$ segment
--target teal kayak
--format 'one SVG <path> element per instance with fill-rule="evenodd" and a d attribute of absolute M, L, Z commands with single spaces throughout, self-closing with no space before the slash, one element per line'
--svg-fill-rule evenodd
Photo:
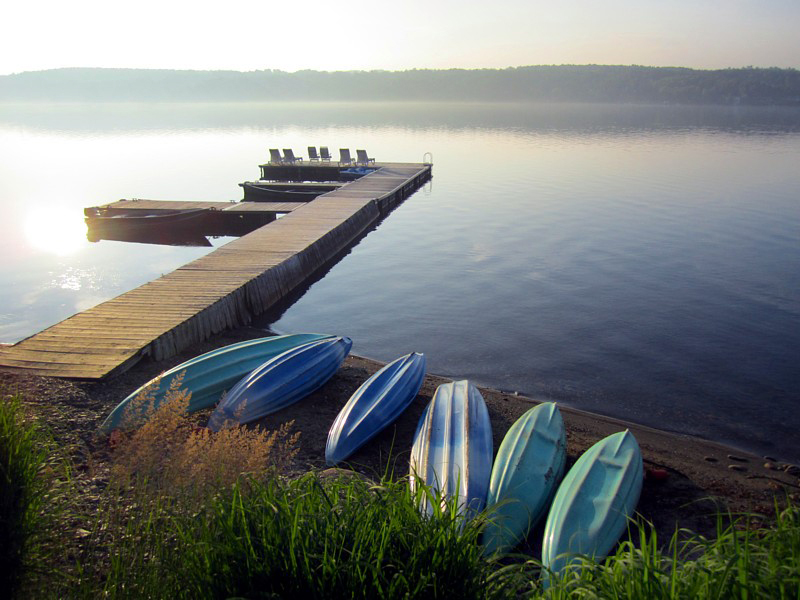
<path fill-rule="evenodd" d="M 99 431 L 104 434 L 120 427 L 130 428 L 141 424 L 146 418 L 142 407 L 132 408 L 131 403 L 142 391 L 153 395 L 155 409 L 160 405 L 172 381 L 177 375 L 184 373 L 181 388 L 191 392 L 188 411 L 193 412 L 214 406 L 220 399 L 222 394 L 248 373 L 269 359 L 299 345 L 312 341 L 332 337 L 331 335 L 306 333 L 265 337 L 232 344 L 198 356 L 178 365 L 143 385 L 124 399 L 108 416 L 100 426 Z"/>
<path fill-rule="evenodd" d="M 637 441 L 630 431 L 626 430 L 609 436 L 596 443 L 584 453 L 566 475 L 557 492 L 546 521 L 542 551 L 542 564 L 556 575 L 577 562 L 576 555 L 584 555 L 599 561 L 605 558 L 625 530 L 638 502 L 643 482 L 643 466 L 641 453 Z"/>
<path fill-rule="evenodd" d="M 563 475 L 566 462 L 566 436 L 564 423 L 560 412 L 555 403 L 547 402 L 530 409 L 511 426 L 503 440 L 494 461 L 486 506 L 490 510 L 488 523 L 483 533 L 484 553 L 508 552 L 528 535 L 529 531 L 544 515 Z"/>

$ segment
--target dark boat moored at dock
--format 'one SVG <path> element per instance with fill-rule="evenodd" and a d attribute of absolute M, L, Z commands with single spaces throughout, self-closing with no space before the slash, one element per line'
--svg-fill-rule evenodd
<path fill-rule="evenodd" d="M 310 185 L 297 184 L 290 186 L 282 185 L 272 182 L 245 182 L 238 185 L 243 188 L 244 194 L 244 201 L 273 201 L 277 200 L 300 201 L 299 202 L 312 200 L 318 196 L 337 189 L 340 185 Z"/>
<path fill-rule="evenodd" d="M 166 211 L 161 211 L 144 214 L 139 210 L 135 214 L 121 213 L 111 213 L 100 207 L 91 207 L 84 210 L 88 232 L 87 237 L 99 239 L 133 235 L 139 233 L 150 235 L 159 231 L 165 231 L 175 235 L 182 233 L 191 233 L 200 231 L 204 223 L 208 209 L 197 209 Z"/>

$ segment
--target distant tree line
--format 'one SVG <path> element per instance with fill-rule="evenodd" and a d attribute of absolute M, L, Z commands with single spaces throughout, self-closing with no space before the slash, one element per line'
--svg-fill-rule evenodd
<path fill-rule="evenodd" d="M 765 68 L 745 68 L 714 70 L 697 70 L 685 68 L 632 66 L 565 65 L 561 66 L 530 66 L 502 69 L 469 69 L 386 71 L 349 71 L 325 72 L 308 70 L 291 73 L 273 70 L 247 72 L 74 68 L 19 73 L 0 77 L 0 102 L 112 102 L 141 101 L 171 102 L 264 101 L 388 101 L 569 102 L 700 104 L 800 105 L 800 71 L 793 69 Z"/>

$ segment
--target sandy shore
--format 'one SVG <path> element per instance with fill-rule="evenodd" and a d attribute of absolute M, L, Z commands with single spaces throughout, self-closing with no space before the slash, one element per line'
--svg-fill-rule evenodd
<path fill-rule="evenodd" d="M 643 453 L 646 477 L 638 512 L 655 525 L 662 540 L 669 539 L 677 525 L 704 534 L 713 534 L 716 509 L 754 512 L 772 516 L 776 497 L 781 503 L 788 497 L 800 503 L 800 478 L 797 471 L 767 458 L 744 453 L 715 443 L 640 426 L 611 418 L 560 407 L 567 426 L 568 468 L 586 448 L 607 435 L 628 428 L 635 434 Z M 78 466 L 76 473 L 89 472 L 80 465 L 103 455 L 103 441 L 95 436 L 96 427 L 119 401 L 154 376 L 193 356 L 240 340 L 264 336 L 264 331 L 249 328 L 239 329 L 222 334 L 188 352 L 159 363 L 145 359 L 129 371 L 108 382 L 84 383 L 11 373 L 0 373 L 0 383 L 7 393 L 19 390 L 52 430 L 58 441 L 69 448 Z M 320 390 L 306 399 L 262 420 L 268 429 L 293 420 L 295 430 L 301 432 L 299 460 L 302 469 L 324 468 L 324 451 L 329 427 L 348 398 L 367 377 L 381 367 L 383 363 L 351 355 L 336 375 Z M 350 458 L 351 467 L 377 479 L 389 469 L 397 476 L 406 475 L 413 436 L 419 417 L 439 384 L 448 380 L 429 374 L 419 395 L 409 409 L 391 426 Z M 481 387 L 492 422 L 495 452 L 512 422 L 538 401 Z"/>

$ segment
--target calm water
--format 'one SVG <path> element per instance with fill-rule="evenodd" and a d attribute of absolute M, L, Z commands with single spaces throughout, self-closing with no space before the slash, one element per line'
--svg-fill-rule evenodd
<path fill-rule="evenodd" d="M 268 147 L 365 147 L 380 160 L 419 161 L 425 151 L 434 154 L 434 179 L 387 218 L 285 312 L 261 320 L 281 332 L 322 331 L 352 336 L 355 352 L 387 361 L 412 350 L 427 353 L 429 370 L 663 428 L 697 435 L 800 462 L 800 168 L 800 110 L 779 109 L 705 109 L 602 107 L 368 105 L 356 106 L 144 106 L 79 107 L 0 107 L 0 199 L 3 211 L 1 340 L 11 342 L 177 267 L 209 250 L 86 241 L 81 209 L 120 198 L 225 200 L 241 198 L 237 182 L 255 178 Z"/>

